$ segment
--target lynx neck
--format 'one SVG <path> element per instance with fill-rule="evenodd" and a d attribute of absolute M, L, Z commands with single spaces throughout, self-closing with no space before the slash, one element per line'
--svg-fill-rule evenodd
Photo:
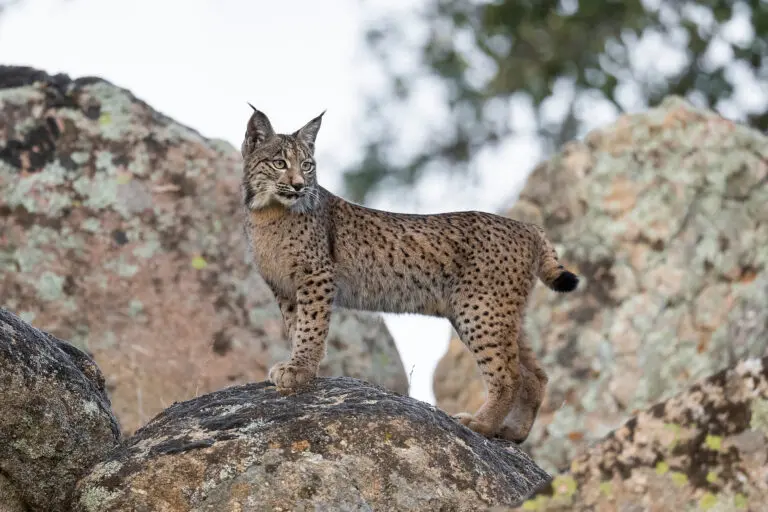
<path fill-rule="evenodd" d="M 251 210 L 249 213 L 251 221 L 254 226 L 259 226 L 272 223 L 284 219 L 292 214 L 288 209 L 281 205 L 271 205 L 255 210 Z"/>

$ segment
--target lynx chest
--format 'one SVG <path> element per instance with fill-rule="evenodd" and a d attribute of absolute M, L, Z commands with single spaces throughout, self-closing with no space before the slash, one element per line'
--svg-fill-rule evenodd
<path fill-rule="evenodd" d="M 302 231 L 279 217 L 271 219 L 252 215 L 252 219 L 248 227 L 248 237 L 254 266 L 260 275 L 274 291 L 287 298 L 295 295 L 297 287 L 297 276 L 302 276 L 309 263 L 307 251 L 303 250 Z"/>

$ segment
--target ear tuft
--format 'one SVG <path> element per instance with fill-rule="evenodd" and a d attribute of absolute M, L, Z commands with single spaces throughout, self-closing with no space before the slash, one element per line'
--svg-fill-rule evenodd
<path fill-rule="evenodd" d="M 268 139 L 275 135 L 274 130 L 267 116 L 249 103 L 247 104 L 254 110 L 248 122 L 245 137 L 241 149 L 242 156 L 244 157 Z"/>
<path fill-rule="evenodd" d="M 326 111 L 325 109 L 322 113 L 310 121 L 304 126 L 292 134 L 292 135 L 300 140 L 309 147 L 314 150 L 315 141 L 322 122 L 322 118 Z"/>

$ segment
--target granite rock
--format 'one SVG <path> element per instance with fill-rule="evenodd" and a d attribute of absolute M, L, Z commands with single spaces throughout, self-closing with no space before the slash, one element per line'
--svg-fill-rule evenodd
<path fill-rule="evenodd" d="M 27 324 L 10 311 L 0 307 L 0 421 L 0 511 L 68 511 L 77 481 L 110 450 L 117 446 L 120 438 L 120 430 L 110 407 L 101 372 L 89 357 L 75 347 Z"/>
<path fill-rule="evenodd" d="M 322 510 L 359 511 L 432 510 L 473 511 L 492 506 L 515 506 L 550 477 L 513 443 L 487 439 L 462 426 L 432 406 L 350 377 L 320 378 L 298 393 L 282 397 L 269 382 L 234 386 L 170 406 L 109 455 L 78 483 L 77 511 L 104 512 L 121 510 L 204 511 L 309 511 Z"/>
<path fill-rule="evenodd" d="M 763 511 L 768 500 L 768 357 L 745 360 L 694 385 L 687 390 L 642 412 L 572 461 L 569 469 L 544 485 L 522 506 L 522 510 L 603 512 L 618 510 L 645 512 L 662 510 Z"/>

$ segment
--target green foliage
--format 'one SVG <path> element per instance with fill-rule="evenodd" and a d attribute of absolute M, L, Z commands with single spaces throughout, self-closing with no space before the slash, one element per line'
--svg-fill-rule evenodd
<path fill-rule="evenodd" d="M 511 114 L 512 99 L 529 105 L 537 123 L 535 129 L 546 153 L 583 133 L 595 105 L 610 106 L 614 113 L 657 105 L 666 95 L 681 95 L 701 106 L 722 109 L 723 101 L 731 98 L 739 80 L 733 69 L 747 70 L 758 80 L 768 84 L 768 0 L 704 0 L 696 2 L 681 0 L 428 0 L 423 11 L 377 20 L 367 27 L 367 41 L 391 84 L 382 93 L 370 98 L 368 117 L 379 126 L 376 133 L 367 135 L 364 161 L 345 172 L 346 192 L 359 202 L 383 186 L 414 183 L 429 166 L 446 173 L 465 171 L 480 150 L 516 133 Z M 406 113 L 414 89 L 426 82 L 438 85 L 450 114 L 444 129 L 416 152 L 404 158 L 396 149 L 403 126 L 421 123 L 419 119 L 389 114 L 399 104 Z M 684 56 L 672 71 L 655 65 L 641 67 L 633 50 L 646 41 L 657 41 Z M 768 110 L 764 105 L 756 111 L 742 112 L 742 120 L 762 130 L 768 129 Z M 752 33 L 735 34 L 727 25 L 731 19 L 746 14 L 752 25 Z M 561 116 L 547 114 L 553 98 L 565 98 L 569 105 Z M 398 62 L 403 55 L 419 56 L 419 69 L 404 69 Z M 409 46 L 416 25 L 426 27 L 426 37 Z M 713 49 L 726 54 L 726 60 L 712 60 Z"/>

